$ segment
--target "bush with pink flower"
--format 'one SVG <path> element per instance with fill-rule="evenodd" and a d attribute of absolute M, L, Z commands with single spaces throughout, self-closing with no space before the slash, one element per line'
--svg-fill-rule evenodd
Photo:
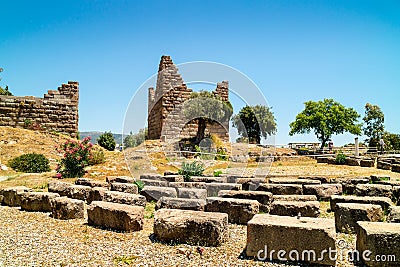
<path fill-rule="evenodd" d="M 57 168 L 57 178 L 68 178 L 81 177 L 85 174 L 84 168 L 89 165 L 91 154 L 92 145 L 90 141 L 92 137 L 87 137 L 81 141 L 71 139 L 60 145 L 57 149 L 58 152 L 63 154 L 62 158 L 59 161 Z"/>

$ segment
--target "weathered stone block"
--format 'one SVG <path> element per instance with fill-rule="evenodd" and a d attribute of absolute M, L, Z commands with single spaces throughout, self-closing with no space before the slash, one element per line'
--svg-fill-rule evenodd
<path fill-rule="evenodd" d="M 191 179 L 192 182 L 197 182 L 214 183 L 227 183 L 227 177 L 219 177 L 201 176 L 192 176 Z"/>
<path fill-rule="evenodd" d="M 125 231 L 139 231 L 143 229 L 144 217 L 144 208 L 139 206 L 134 206 L 122 204 L 97 201 L 93 201 L 89 206 L 87 210 L 88 216 L 88 224 L 91 225 Z"/>
<path fill-rule="evenodd" d="M 255 190 L 260 191 L 265 191 L 270 192 L 275 195 L 299 195 L 303 194 L 303 189 L 302 185 L 294 184 L 273 184 L 261 183 L 263 184 L 259 184 L 258 188 Z"/>
<path fill-rule="evenodd" d="M 58 219 L 64 220 L 75 219 L 83 219 L 85 216 L 85 205 L 84 201 L 65 197 L 58 197 L 51 199 L 51 214 L 53 218 Z"/>
<path fill-rule="evenodd" d="M 335 195 L 330 197 L 330 207 L 331 211 L 335 211 L 336 205 L 339 203 L 353 203 L 368 204 L 379 205 L 381 206 L 383 210 L 387 210 L 391 205 L 393 205 L 392 201 L 389 198 L 385 197 L 370 197 L 350 196 L 335 196 Z"/>
<path fill-rule="evenodd" d="M 259 260 L 281 260 L 285 258 L 290 261 L 329 265 L 335 265 L 335 260 L 330 259 L 328 253 L 322 251 L 330 251 L 335 250 L 336 244 L 336 236 L 334 220 L 327 219 L 303 217 L 299 219 L 295 217 L 280 216 L 263 214 L 257 214 L 247 223 L 247 241 L 246 252 L 247 256 L 254 257 Z M 282 250 L 284 252 L 278 253 Z"/>
<path fill-rule="evenodd" d="M 146 179 L 147 180 L 161 180 L 163 179 L 161 175 L 160 174 L 146 173 L 145 174 L 141 174 L 140 176 L 140 180 Z"/>
<path fill-rule="evenodd" d="M 76 185 L 71 185 L 66 189 L 67 191 L 66 197 L 67 195 L 67 197 L 81 200 L 86 201 L 89 199 L 92 188 L 88 186 Z"/>
<path fill-rule="evenodd" d="M 273 199 L 273 195 L 271 192 L 255 191 L 244 191 L 226 190 L 222 190 L 218 192 L 218 197 L 229 198 L 244 199 L 248 199 L 257 200 L 260 204 L 259 211 L 264 212 L 268 213 Z"/>
<path fill-rule="evenodd" d="M 19 194 L 26 192 L 30 192 L 33 190 L 24 186 L 17 186 L 15 187 L 11 187 L 5 188 L 1 190 L 1 194 L 3 195 L 3 204 L 8 206 L 13 207 L 20 206 L 20 196 Z"/>
<path fill-rule="evenodd" d="M 138 194 L 138 188 L 136 184 L 125 183 L 121 183 L 115 182 L 116 183 L 111 183 L 111 191 L 117 191 L 132 194 Z"/>
<path fill-rule="evenodd" d="M 161 197 L 157 202 L 156 206 L 156 210 L 163 208 L 168 209 L 175 209 L 192 210 L 203 211 L 205 210 L 206 200 L 204 199 L 197 199 L 179 198 Z"/>
<path fill-rule="evenodd" d="M 74 184 L 55 180 L 52 180 L 48 182 L 48 192 L 57 193 L 61 196 L 67 196 L 68 192 L 68 188 Z"/>
<path fill-rule="evenodd" d="M 400 173 L 400 164 L 392 164 L 392 172 L 395 172 Z"/>
<path fill-rule="evenodd" d="M 161 209 L 155 212 L 154 221 L 154 233 L 157 238 L 158 239 L 165 242 L 173 242 L 186 243 L 194 245 L 207 246 L 219 246 L 228 239 L 228 215 L 224 213 L 220 213 L 170 209 Z"/>
<path fill-rule="evenodd" d="M 357 233 L 356 250 L 361 252 L 370 251 L 365 257 L 360 256 L 360 260 L 366 265 L 370 267 L 395 267 L 400 266 L 400 223 L 368 222 L 360 221 L 358 222 Z"/>
<path fill-rule="evenodd" d="M 184 182 L 184 177 L 181 175 L 166 175 L 162 177 L 162 180 L 164 180 L 168 182 Z"/>
<path fill-rule="evenodd" d="M 49 212 L 51 211 L 51 200 L 57 197 L 59 197 L 59 194 L 55 193 L 43 192 L 22 192 L 24 193 L 20 193 L 19 192 L 21 209 L 24 210 L 28 211 Z"/>
<path fill-rule="evenodd" d="M 274 201 L 271 206 L 270 213 L 272 215 L 288 216 L 292 216 L 311 217 L 318 217 L 320 213 L 320 203 L 317 201 Z"/>
<path fill-rule="evenodd" d="M 86 199 L 86 202 L 89 204 L 94 201 L 103 201 L 105 192 L 106 192 L 109 190 L 103 187 L 95 187 L 90 191 L 88 199 Z"/>
<path fill-rule="evenodd" d="M 148 186 L 152 186 L 167 187 L 169 186 L 169 182 L 168 181 L 160 180 L 143 179 L 141 180 L 144 184 L 144 185 Z"/>
<path fill-rule="evenodd" d="M 374 167 L 375 163 L 375 161 L 371 159 L 362 159 L 360 162 L 360 166 L 363 167 Z"/>
<path fill-rule="evenodd" d="M 323 184 L 319 185 L 304 185 L 303 188 L 303 193 L 307 195 L 316 195 L 318 199 L 323 200 L 329 199 L 332 195 L 338 195 L 342 194 L 342 185 L 340 184 Z"/>
<path fill-rule="evenodd" d="M 317 201 L 317 197 L 314 195 L 273 195 L 273 201 Z"/>
<path fill-rule="evenodd" d="M 221 183 L 207 183 L 206 185 L 207 195 L 210 197 L 214 197 L 218 196 L 218 192 L 221 190 L 242 190 L 242 185 L 240 184 Z"/>
<path fill-rule="evenodd" d="M 141 195 L 145 196 L 146 200 L 150 202 L 151 201 L 158 201 L 161 197 L 165 196 L 166 197 L 177 197 L 177 192 L 175 188 L 171 187 L 163 187 L 149 186 L 145 186 L 140 193 Z"/>
<path fill-rule="evenodd" d="M 370 221 L 375 222 L 380 221 L 383 217 L 383 212 L 381 206 L 377 205 L 368 204 L 350 203 L 337 203 L 335 210 L 335 223 L 337 231 L 350 234 L 357 234 L 357 221 Z"/>
<path fill-rule="evenodd" d="M 360 161 L 362 160 L 358 158 L 346 157 L 345 162 L 346 165 L 353 166 L 360 166 Z"/>
<path fill-rule="evenodd" d="M 177 189 L 177 193 L 179 198 L 198 199 L 206 199 L 207 197 L 207 191 L 206 189 L 188 188 L 175 188 Z"/>
<path fill-rule="evenodd" d="M 117 182 L 122 183 L 132 183 L 136 180 L 134 178 L 126 176 L 110 176 L 106 177 L 106 182 L 111 183 Z"/>
<path fill-rule="evenodd" d="M 340 179 L 339 181 L 342 185 L 343 193 L 350 194 L 354 194 L 355 190 L 357 184 L 367 184 L 370 182 L 370 178 L 368 177 L 358 177 L 354 178 L 348 178 Z"/>
<path fill-rule="evenodd" d="M 169 185 L 169 187 L 178 188 L 191 188 L 206 189 L 206 183 L 204 182 L 170 182 Z"/>
<path fill-rule="evenodd" d="M 355 193 L 358 196 L 372 196 L 389 197 L 389 199 L 392 195 L 392 186 L 388 185 L 374 184 L 360 184 L 356 186 Z"/>
<path fill-rule="evenodd" d="M 259 202 L 255 200 L 241 199 L 228 198 L 214 197 L 207 198 L 206 211 L 209 212 L 220 212 L 228 214 L 228 219 L 230 223 L 242 224 L 246 224 L 253 216 L 259 212 Z"/>
<path fill-rule="evenodd" d="M 143 208 L 146 204 L 146 199 L 143 195 L 133 194 L 115 191 L 105 191 L 104 194 L 103 201 L 106 202 L 110 202 L 122 204 L 137 206 L 143 206 Z"/>
<path fill-rule="evenodd" d="M 387 221 L 391 223 L 400 223 L 400 206 L 391 206 L 389 209 L 389 213 L 387 217 Z"/>
<path fill-rule="evenodd" d="M 269 183 L 276 184 L 298 184 L 302 185 L 311 184 L 321 184 L 321 181 L 317 180 L 305 179 L 285 178 L 271 178 L 270 180 L 269 178 Z"/>
<path fill-rule="evenodd" d="M 393 165 L 389 162 L 387 162 L 379 160 L 377 162 L 377 168 L 380 169 L 387 170 L 391 170 L 392 166 Z"/>
<path fill-rule="evenodd" d="M 75 182 L 76 185 L 80 185 L 94 187 L 101 187 L 108 188 L 109 186 L 108 182 L 95 180 L 94 179 L 86 178 L 78 178 Z"/>

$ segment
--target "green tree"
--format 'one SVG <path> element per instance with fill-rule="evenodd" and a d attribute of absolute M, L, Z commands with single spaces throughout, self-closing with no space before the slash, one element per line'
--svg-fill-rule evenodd
<path fill-rule="evenodd" d="M 276 121 L 273 113 L 269 107 L 264 106 L 260 105 L 254 106 L 246 106 L 241 109 L 238 114 L 232 117 L 233 127 L 237 128 L 239 134 L 243 137 L 247 137 L 252 144 L 254 142 L 258 144 L 261 142 L 261 137 L 267 138 L 267 137 L 276 133 L 277 127 Z"/>
<path fill-rule="evenodd" d="M 196 121 L 198 127 L 196 136 L 194 144 L 198 144 L 204 139 L 206 126 L 208 122 L 209 123 L 217 122 L 222 124 L 224 122 L 228 122 L 232 114 L 233 110 L 231 103 L 228 101 L 224 101 L 217 95 L 211 92 L 205 91 L 198 92 L 193 92 L 189 100 L 184 103 L 183 109 L 183 113 L 187 120 L 191 121 L 192 120 Z"/>
<path fill-rule="evenodd" d="M 147 128 L 143 128 L 138 131 L 138 133 L 133 134 L 131 131 L 130 134 L 125 137 L 123 142 L 125 147 L 126 148 L 130 147 L 134 147 L 138 146 L 144 142 L 146 138 L 147 134 Z"/>
<path fill-rule="evenodd" d="M 112 133 L 110 132 L 105 132 L 105 133 L 100 135 L 97 141 L 100 146 L 110 151 L 112 151 L 115 149 L 116 143 L 116 142 Z"/>
<path fill-rule="evenodd" d="M 365 106 L 365 115 L 363 118 L 365 125 L 363 128 L 363 134 L 369 137 L 368 141 L 369 145 L 370 146 L 375 147 L 378 145 L 380 137 L 381 137 L 384 132 L 384 114 L 381 110 L 379 106 L 370 104 L 371 103 L 367 103 Z"/>
<path fill-rule="evenodd" d="M 358 122 L 359 114 L 352 108 L 347 108 L 341 104 L 331 99 L 325 99 L 321 101 L 316 102 L 310 101 L 305 102 L 305 108 L 296 117 L 295 121 L 290 124 L 290 130 L 289 135 L 309 133 L 313 130 L 316 136 L 321 142 L 321 149 L 325 146 L 326 142 L 330 139 L 333 134 L 341 134 L 345 132 L 349 132 L 356 135 L 361 135 L 361 126 Z"/>
<path fill-rule="evenodd" d="M 8 86 L 6 85 L 5 89 L 4 87 L 3 89 L 0 85 L 0 95 L 3 95 L 12 96 L 12 94 L 9 90 Z M 3 68 L 0 68 L 0 73 L 3 72 Z M 0 80 L 1 82 L 1 77 Z"/>
<path fill-rule="evenodd" d="M 382 135 L 382 137 L 385 143 L 385 149 L 388 150 L 400 150 L 400 134 L 396 134 L 388 132 L 384 132 Z"/>

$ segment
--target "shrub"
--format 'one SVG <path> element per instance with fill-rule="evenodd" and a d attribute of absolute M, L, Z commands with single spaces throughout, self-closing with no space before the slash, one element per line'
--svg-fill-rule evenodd
<path fill-rule="evenodd" d="M 138 191 L 141 192 L 143 190 L 144 186 L 144 182 L 140 180 L 135 180 L 133 183 L 138 187 Z"/>
<path fill-rule="evenodd" d="M 339 152 L 336 156 L 336 164 L 342 165 L 345 164 L 346 159 L 346 155 L 344 154 L 340 151 Z"/>
<path fill-rule="evenodd" d="M 100 146 L 110 151 L 112 151 L 114 150 L 116 146 L 116 142 L 112 133 L 110 132 L 105 132 L 105 133 L 100 135 L 97 141 Z"/>
<path fill-rule="evenodd" d="M 50 171 L 49 160 L 43 155 L 41 154 L 31 153 L 29 154 L 25 154 L 14 158 L 9 161 L 9 166 L 13 169 L 20 172 L 34 173 L 38 173 Z"/>
<path fill-rule="evenodd" d="M 81 177 L 85 174 L 84 168 L 89 165 L 89 159 L 92 147 L 92 145 L 90 142 L 91 137 L 87 137 L 81 141 L 75 140 L 71 140 L 67 141 L 60 146 L 57 150 L 58 152 L 63 153 L 63 156 L 59 162 L 57 169 L 60 178 L 64 177 L 65 178 Z"/>
<path fill-rule="evenodd" d="M 104 163 L 106 161 L 105 158 L 104 151 L 100 148 L 94 148 L 96 149 L 92 149 L 89 156 L 89 165 L 95 165 Z"/>
<path fill-rule="evenodd" d="M 219 176 L 223 173 L 222 172 L 221 170 L 214 170 L 213 175 L 215 177 L 221 177 Z"/>
<path fill-rule="evenodd" d="M 215 160 L 221 160 L 225 161 L 228 160 L 228 156 L 225 151 L 224 148 L 220 147 L 218 147 L 217 150 L 217 155 L 215 156 Z"/>
<path fill-rule="evenodd" d="M 195 162 L 190 163 L 186 163 L 184 162 L 181 169 L 179 169 L 178 174 L 182 175 L 184 176 L 184 180 L 187 182 L 191 180 L 191 176 L 202 176 L 204 171 L 204 169 L 203 164 L 199 162 L 200 163 L 193 161 Z"/>

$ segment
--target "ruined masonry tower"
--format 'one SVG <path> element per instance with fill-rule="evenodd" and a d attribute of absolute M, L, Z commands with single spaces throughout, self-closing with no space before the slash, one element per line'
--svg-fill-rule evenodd
<path fill-rule="evenodd" d="M 170 56 L 162 56 L 159 66 L 157 79 L 156 88 L 150 87 L 148 93 L 148 138 L 154 140 L 158 139 L 172 141 L 176 141 L 183 138 L 188 138 L 196 136 L 197 128 L 198 127 L 195 121 L 185 121 L 184 117 L 181 110 L 183 103 L 189 99 L 193 90 L 187 87 L 172 60 Z M 229 120 L 222 123 L 215 122 L 207 125 L 206 129 L 206 133 L 215 134 L 225 141 L 229 141 Z M 219 82 L 213 93 L 220 96 L 223 101 L 229 101 L 228 90 L 228 81 Z"/>

